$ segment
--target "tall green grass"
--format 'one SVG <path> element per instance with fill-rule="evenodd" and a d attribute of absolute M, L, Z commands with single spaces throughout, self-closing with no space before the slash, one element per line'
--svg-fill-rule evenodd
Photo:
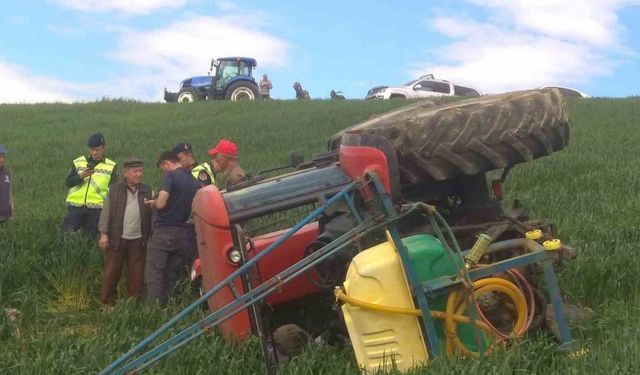
<path fill-rule="evenodd" d="M 0 141 L 8 146 L 18 213 L 17 219 L 0 228 L 0 313 L 9 306 L 21 310 L 23 338 L 13 338 L 7 330 L 5 319 L 0 319 L 0 374 L 82 374 L 95 373 L 179 311 L 190 300 L 188 288 L 164 310 L 130 301 L 121 301 L 111 313 L 102 313 L 98 301 L 102 257 L 94 242 L 77 235 L 58 241 L 57 232 L 64 213 L 65 179 L 72 159 L 86 150 L 86 138 L 96 130 L 105 133 L 109 155 L 117 161 L 134 154 L 147 161 L 146 180 L 157 188 L 161 174 L 154 168 L 156 155 L 180 141 L 189 140 L 202 160 L 218 138 L 231 138 L 239 144 L 242 164 L 249 171 L 287 163 L 288 151 L 298 149 L 308 155 L 324 151 L 326 137 L 349 125 L 403 104 L 395 101 L 324 101 L 290 102 L 273 101 L 249 103 L 197 103 L 190 105 L 174 105 L 107 102 L 75 105 L 0 105 Z M 557 351 L 554 341 L 543 335 L 530 337 L 509 350 L 480 361 L 438 358 L 425 368 L 415 370 L 415 374 L 611 374 L 639 374 L 640 332 L 640 270 L 637 259 L 640 237 L 638 187 L 640 183 L 640 99 L 591 99 L 570 102 L 573 138 L 569 149 L 514 168 L 505 187 L 507 202 L 518 197 L 536 217 L 545 217 L 558 224 L 562 240 L 578 249 L 579 257 L 560 274 L 561 289 L 567 300 L 593 308 L 597 314 L 591 322 L 572 330 L 586 351 L 579 357 Z M 219 374 L 260 373 L 264 371 L 259 345 L 255 341 L 229 346 L 213 334 L 197 341 L 148 370 L 149 374 Z M 283 374 L 357 374 L 357 366 L 349 349 L 324 348 L 309 350 L 282 369 Z M 192 321 L 204 315 L 198 311 Z"/>

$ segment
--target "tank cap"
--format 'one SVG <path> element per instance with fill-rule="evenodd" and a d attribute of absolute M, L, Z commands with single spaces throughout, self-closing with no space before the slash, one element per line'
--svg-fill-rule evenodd
<path fill-rule="evenodd" d="M 548 251 L 554 251 L 560 249 L 561 245 L 561 243 L 560 239 L 555 239 L 551 240 L 545 241 L 543 243 L 543 247 Z"/>
<path fill-rule="evenodd" d="M 541 238 L 542 238 L 543 235 L 542 230 L 538 229 L 530 231 L 529 231 L 525 233 L 525 238 L 528 240 L 537 240 Z"/>

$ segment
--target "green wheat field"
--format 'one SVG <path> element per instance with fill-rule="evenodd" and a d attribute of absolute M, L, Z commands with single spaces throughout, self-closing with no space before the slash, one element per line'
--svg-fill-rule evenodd
<path fill-rule="evenodd" d="M 61 242 L 56 236 L 65 211 L 65 180 L 71 161 L 86 150 L 86 137 L 99 130 L 105 134 L 109 156 L 119 162 L 134 154 L 147 161 L 145 180 L 157 189 L 162 178 L 154 163 L 158 153 L 181 141 L 190 141 L 203 161 L 207 150 L 220 138 L 231 138 L 239 144 L 241 163 L 248 172 L 286 164 L 289 150 L 301 150 L 307 157 L 325 151 L 326 139 L 337 131 L 369 117 L 406 104 L 402 101 L 334 101 L 203 102 L 186 105 L 150 104 L 116 101 L 84 104 L 0 105 L 0 142 L 9 147 L 8 164 L 12 169 L 17 218 L 0 228 L 0 374 L 91 374 L 99 371 L 191 302 L 193 296 L 187 285 L 182 285 L 178 295 L 165 310 L 122 299 L 111 313 L 103 313 L 98 300 L 103 257 L 95 242 L 74 235 Z M 573 135 L 568 149 L 514 168 L 504 188 L 506 193 L 505 204 L 517 197 L 535 217 L 545 217 L 557 224 L 562 241 L 578 249 L 578 257 L 558 276 L 565 300 L 594 309 L 595 317 L 587 323 L 571 328 L 582 349 L 578 355 L 557 351 L 555 341 L 545 334 L 532 334 L 507 351 L 497 353 L 481 361 L 439 357 L 414 374 L 640 374 L 640 98 L 621 99 L 586 99 L 569 102 Z M 229 346 L 214 334 L 200 339 L 145 371 L 149 374 L 262 374 L 265 368 L 257 340 Z M 283 374 L 358 374 L 358 368 L 350 348 L 311 348 L 279 371 Z M 13 336 L 4 312 L 7 307 L 21 310 L 20 339 Z M 203 317 L 205 312 L 198 311 L 191 321 Z"/>

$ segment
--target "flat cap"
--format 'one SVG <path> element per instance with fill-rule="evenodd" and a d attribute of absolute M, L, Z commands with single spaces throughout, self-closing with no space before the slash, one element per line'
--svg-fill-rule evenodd
<path fill-rule="evenodd" d="M 172 150 L 172 152 L 176 154 L 176 155 L 182 152 L 187 151 L 192 152 L 192 147 L 190 143 L 186 143 L 184 142 L 176 145 Z"/>
<path fill-rule="evenodd" d="M 7 148 L 6 150 L 5 146 L 0 144 L 0 154 L 6 154 L 7 152 Z"/>
<path fill-rule="evenodd" d="M 135 157 L 130 157 L 126 159 L 125 159 L 123 163 L 123 167 L 126 168 L 138 167 L 143 165 L 143 161 L 139 158 Z"/>
<path fill-rule="evenodd" d="M 100 133 L 99 132 L 90 136 L 87 143 L 88 147 L 93 148 L 93 147 L 97 147 L 105 145 L 105 141 L 104 136 Z"/>

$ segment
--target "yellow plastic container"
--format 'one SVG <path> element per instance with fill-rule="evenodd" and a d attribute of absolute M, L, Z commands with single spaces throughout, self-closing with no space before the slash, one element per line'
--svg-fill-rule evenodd
<path fill-rule="evenodd" d="M 344 304 L 342 310 L 354 351 L 359 365 L 369 371 L 374 372 L 380 369 L 392 369 L 394 362 L 399 370 L 404 371 L 427 362 L 428 356 L 418 320 L 415 316 L 402 315 L 378 312 Z M 364 251 L 354 257 L 348 270 L 344 284 L 346 294 L 360 300 L 381 305 L 409 308 L 415 308 L 406 280 L 399 256 L 388 241 Z"/>

